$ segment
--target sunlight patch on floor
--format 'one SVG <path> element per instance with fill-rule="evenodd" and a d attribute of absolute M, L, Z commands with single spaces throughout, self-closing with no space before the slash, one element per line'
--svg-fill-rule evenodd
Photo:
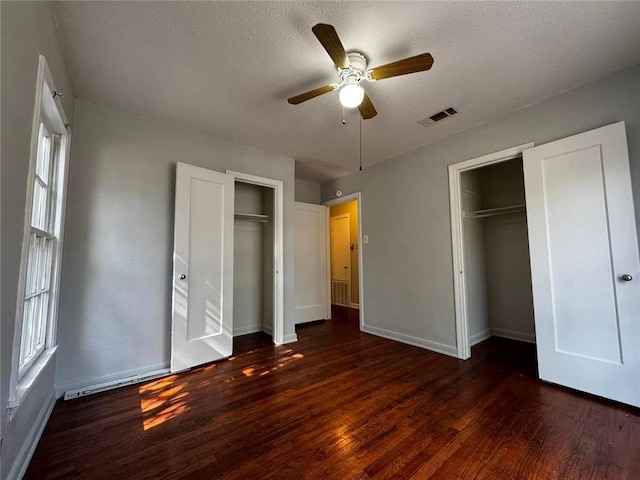
<path fill-rule="evenodd" d="M 141 412 L 143 417 L 143 430 L 148 430 L 164 423 L 189 410 L 186 400 L 190 392 L 184 391 L 189 382 L 179 381 L 178 375 L 172 375 L 139 387 L 140 403 Z"/>

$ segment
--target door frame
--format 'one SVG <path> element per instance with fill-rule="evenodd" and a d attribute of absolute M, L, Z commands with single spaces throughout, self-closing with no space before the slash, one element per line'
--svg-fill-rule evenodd
<path fill-rule="evenodd" d="M 348 268 L 349 275 L 348 282 L 348 304 L 347 306 L 352 308 L 351 293 L 352 282 L 351 281 L 351 270 L 352 266 L 351 259 L 351 253 L 349 250 L 348 255 L 348 259 L 349 263 Z M 335 219 L 346 218 L 348 223 L 349 231 L 349 249 L 351 244 L 350 219 L 349 213 L 345 213 L 330 217 L 330 223 Z M 331 245 L 329 245 L 329 252 L 331 257 Z M 329 303 L 331 304 L 333 298 L 329 298 Z M 331 232 L 331 225 L 329 225 L 329 232 Z M 329 278 L 331 285 L 333 278 Z M 330 260 L 330 267 L 331 265 L 332 257 Z M 332 288 L 329 293 L 332 294 Z M 331 236 L 329 240 L 331 244 Z"/>
<path fill-rule="evenodd" d="M 283 243 L 284 233 L 283 226 L 284 212 L 283 189 L 283 181 L 252 175 L 230 170 L 226 170 L 226 174 L 234 177 L 235 181 L 271 188 L 274 190 L 274 214 L 272 219 L 274 226 L 274 267 L 273 278 L 274 282 L 273 303 L 273 317 L 274 321 L 273 330 L 273 339 L 274 343 L 280 345 L 285 343 L 284 330 L 284 283 L 283 279 L 284 267 L 284 252 Z"/>
<path fill-rule="evenodd" d="M 327 304 L 327 318 L 331 318 L 331 305 L 330 284 L 331 280 L 330 269 L 331 265 L 330 250 L 330 207 L 357 200 L 358 222 L 358 276 L 359 286 L 358 290 L 359 296 L 359 327 L 362 332 L 365 318 L 363 272 L 364 268 L 363 253 L 363 232 L 362 209 L 361 192 L 355 192 L 355 193 L 323 202 L 321 204 L 327 207 L 327 271 L 329 294 Z"/>
<path fill-rule="evenodd" d="M 461 174 L 478 168 L 511 160 L 522 155 L 523 151 L 534 146 L 533 141 L 524 144 L 449 165 L 448 168 L 450 199 L 450 211 L 452 238 L 453 268 L 455 312 L 456 342 L 457 357 L 464 360 L 470 358 L 471 352 L 469 335 L 468 308 L 466 285 L 466 278 L 464 268 L 465 263 L 462 206 L 462 195 Z"/>

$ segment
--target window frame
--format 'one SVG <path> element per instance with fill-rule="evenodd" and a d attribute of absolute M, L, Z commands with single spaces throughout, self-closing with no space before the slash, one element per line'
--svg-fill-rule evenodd
<path fill-rule="evenodd" d="M 57 327 L 64 226 L 64 220 L 71 136 L 71 130 L 52 76 L 44 56 L 39 54 L 35 96 L 35 105 L 32 126 L 25 206 L 25 215 L 16 307 L 8 408 L 13 409 L 19 405 L 21 399 L 44 366 L 53 356 L 57 343 Z M 30 240 L 33 233 L 53 240 L 52 245 L 47 314 L 43 344 L 33 356 L 21 366 L 22 356 L 21 352 L 24 318 L 25 297 Z M 43 229 L 32 226 L 33 206 L 41 123 L 49 133 L 51 140 L 49 156 L 50 166 L 46 208 L 49 223 Z"/>

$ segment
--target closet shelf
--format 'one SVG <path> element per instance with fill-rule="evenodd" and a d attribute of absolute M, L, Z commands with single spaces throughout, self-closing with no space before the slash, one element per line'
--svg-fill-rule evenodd
<path fill-rule="evenodd" d="M 526 211 L 526 204 L 520 204 L 518 205 L 513 205 L 511 206 L 494 208 L 477 210 L 472 212 L 471 218 L 482 218 L 501 215 L 524 212 Z"/>
<path fill-rule="evenodd" d="M 270 216 L 262 214 L 240 213 L 236 212 L 234 215 L 235 219 L 242 220 L 257 222 L 266 223 L 270 221 Z"/>

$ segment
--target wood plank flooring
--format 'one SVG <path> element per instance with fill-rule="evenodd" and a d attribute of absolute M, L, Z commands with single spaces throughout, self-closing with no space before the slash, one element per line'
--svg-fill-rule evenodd
<path fill-rule="evenodd" d="M 66 402 L 58 401 L 28 470 L 25 478 L 196 479 L 411 479 L 640 479 L 640 411 L 537 381 L 533 345 L 493 338 L 473 348 L 472 360 L 462 361 L 359 332 L 357 316 L 349 309 L 336 310 L 333 321 L 298 328 L 299 342 L 275 348 L 267 336 L 259 334 L 241 337 L 236 341 L 234 358 L 179 375 Z"/>

